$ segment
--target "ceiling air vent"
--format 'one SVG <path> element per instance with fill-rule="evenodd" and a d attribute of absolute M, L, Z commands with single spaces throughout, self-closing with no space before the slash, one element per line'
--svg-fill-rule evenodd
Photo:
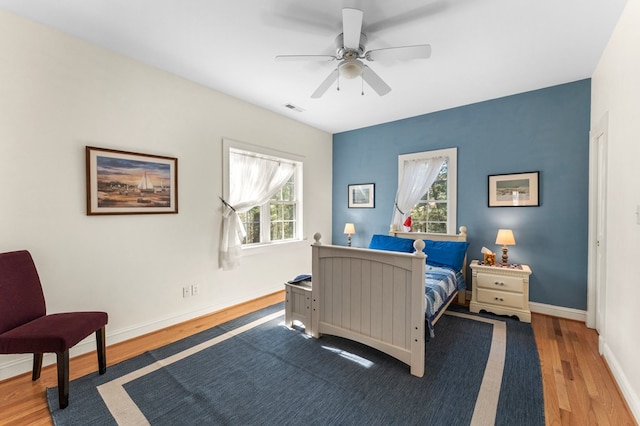
<path fill-rule="evenodd" d="M 304 111 L 303 109 L 290 103 L 288 103 L 283 106 L 286 108 L 297 112 L 301 112 Z"/>

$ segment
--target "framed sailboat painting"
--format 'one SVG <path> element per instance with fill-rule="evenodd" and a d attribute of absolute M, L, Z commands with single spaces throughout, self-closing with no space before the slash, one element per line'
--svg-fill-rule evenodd
<path fill-rule="evenodd" d="M 87 215 L 144 214 L 178 213 L 178 203 L 177 158 L 86 146 L 86 155 Z"/>

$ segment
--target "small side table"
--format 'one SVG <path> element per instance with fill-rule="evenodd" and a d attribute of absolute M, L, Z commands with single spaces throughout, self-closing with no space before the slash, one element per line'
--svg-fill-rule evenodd
<path fill-rule="evenodd" d="M 470 303 L 470 311 L 477 313 L 482 309 L 496 314 L 517 316 L 520 321 L 530 323 L 532 318 L 529 306 L 529 276 L 533 273 L 528 265 L 520 265 L 520 268 L 516 268 L 480 265 L 475 259 L 470 266 L 472 270 L 472 299 Z"/>
<path fill-rule="evenodd" d="M 294 321 L 299 321 L 305 326 L 305 334 L 311 335 L 312 322 L 311 309 L 311 303 L 312 291 L 311 282 L 307 281 L 295 284 L 285 283 L 286 296 L 285 307 L 285 322 L 286 326 L 291 327 Z"/>

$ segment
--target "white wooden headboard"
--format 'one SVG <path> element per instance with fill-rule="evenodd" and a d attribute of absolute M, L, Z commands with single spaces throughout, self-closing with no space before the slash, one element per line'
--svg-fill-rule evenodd
<path fill-rule="evenodd" d="M 437 241 L 467 241 L 467 226 L 459 226 L 459 234 L 426 233 L 418 232 L 412 232 L 396 231 L 393 224 L 390 227 L 389 235 L 403 238 L 416 239 L 425 239 Z"/>

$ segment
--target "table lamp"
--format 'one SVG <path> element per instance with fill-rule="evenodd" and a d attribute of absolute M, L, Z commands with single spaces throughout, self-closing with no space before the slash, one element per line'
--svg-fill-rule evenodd
<path fill-rule="evenodd" d="M 354 234 L 355 234 L 355 227 L 353 223 L 346 223 L 344 229 L 344 234 L 347 234 L 348 236 L 348 246 L 351 247 L 351 235 Z"/>
<path fill-rule="evenodd" d="M 509 229 L 499 229 L 496 240 L 496 244 L 502 244 L 502 263 L 507 265 L 508 261 L 508 257 L 507 253 L 508 251 L 507 246 L 516 244 L 514 236 L 513 231 Z"/>

